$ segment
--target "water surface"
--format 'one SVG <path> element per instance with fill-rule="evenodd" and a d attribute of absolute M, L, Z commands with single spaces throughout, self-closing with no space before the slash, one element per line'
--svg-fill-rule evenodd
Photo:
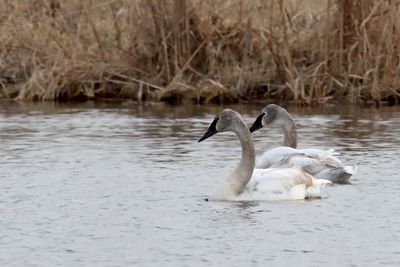
<path fill-rule="evenodd" d="M 162 104 L 108 103 L 91 103 L 63 105 L 51 103 L 28 104 L 0 101 L 0 230 L 0 266 L 361 266 L 400 266 L 400 178 L 398 172 L 400 152 L 400 109 L 390 107 L 381 109 L 349 107 L 298 108 L 290 107 L 299 128 L 299 147 L 337 148 L 346 163 L 360 165 L 358 174 L 353 178 L 351 185 L 336 185 L 327 189 L 322 199 L 307 201 L 216 203 L 203 200 L 216 184 L 236 166 L 240 156 L 240 145 L 234 134 L 221 133 L 199 144 L 197 140 L 206 130 L 220 106 L 190 106 L 174 107 Z M 281 133 L 276 129 L 255 132 L 255 143 L 258 155 L 282 141 Z M 261 106 L 228 106 L 241 112 L 249 125 L 256 116 Z"/>

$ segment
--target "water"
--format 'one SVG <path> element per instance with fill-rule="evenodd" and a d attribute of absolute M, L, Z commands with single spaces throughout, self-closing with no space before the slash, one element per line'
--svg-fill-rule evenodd
<path fill-rule="evenodd" d="M 205 107 L 195 106 L 173 107 L 160 104 L 139 105 L 135 104 L 91 103 L 68 105 L 49 103 L 32 104 L 0 102 L 0 115 L 0 266 L 361 266 L 400 266 L 400 181 L 398 171 L 400 152 L 400 108 L 362 109 L 355 107 L 291 108 L 299 127 L 299 147 L 338 148 L 345 163 L 360 164 L 360 168 L 351 185 L 336 185 L 327 189 L 322 199 L 309 201 L 218 203 L 203 200 L 218 182 L 236 166 L 240 156 L 239 142 L 233 134 L 221 133 L 199 144 L 195 141 L 205 132 L 220 106 Z M 278 130 L 262 130 L 255 133 L 255 143 L 258 154 L 282 141 Z M 229 106 L 241 112 L 249 123 L 255 118 L 261 106 Z"/>

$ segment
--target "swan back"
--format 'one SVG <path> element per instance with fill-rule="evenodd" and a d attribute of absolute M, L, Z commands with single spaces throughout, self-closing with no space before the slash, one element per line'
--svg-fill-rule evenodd
<path fill-rule="evenodd" d="M 267 151 L 260 157 L 258 159 L 256 163 L 256 168 L 286 168 L 296 166 L 300 168 L 304 171 L 314 176 L 315 178 L 329 180 L 335 183 L 348 183 L 352 175 L 354 175 L 357 171 L 357 167 L 349 166 L 344 166 L 340 160 L 334 156 L 333 150 L 327 150 L 325 151 L 317 149 L 295 149 L 288 147 L 276 147 Z M 303 151 L 308 151 L 313 152 L 313 154 L 309 154 Z"/>
<path fill-rule="evenodd" d="M 300 168 L 294 167 L 290 168 L 283 168 L 255 169 L 253 175 L 253 176 L 245 190 L 237 199 L 242 200 L 299 200 L 307 198 L 320 197 L 322 192 L 322 189 L 331 182 L 325 180 L 323 181 L 315 179 L 310 175 L 302 171 Z"/>

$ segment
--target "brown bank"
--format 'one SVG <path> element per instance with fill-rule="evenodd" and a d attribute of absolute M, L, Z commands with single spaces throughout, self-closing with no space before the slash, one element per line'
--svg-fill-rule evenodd
<path fill-rule="evenodd" d="M 163 0 L 146 1 L 110 0 L 90 1 L 25 0 L 21 1 L 4 1 L 0 13 L 0 97 L 27 100 L 55 100 L 121 98 L 176 102 L 195 102 L 199 103 L 218 102 L 263 101 L 270 99 L 277 101 L 290 101 L 310 105 L 330 101 L 367 102 L 399 104 L 400 94 L 399 64 L 400 44 L 400 7 L 396 1 L 348 0 L 333 1 L 297 0 L 252 1 L 236 0 L 227 1 Z"/>

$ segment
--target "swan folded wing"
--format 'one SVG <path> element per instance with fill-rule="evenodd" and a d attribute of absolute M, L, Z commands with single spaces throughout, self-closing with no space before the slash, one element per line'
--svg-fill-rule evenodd
<path fill-rule="evenodd" d="M 326 168 L 312 175 L 316 178 L 319 179 L 326 179 L 331 181 L 335 183 L 349 183 L 350 178 L 357 172 L 357 166 L 344 166 L 341 168 Z"/>
<path fill-rule="evenodd" d="M 274 163 L 271 167 L 276 168 L 286 168 L 295 166 L 302 169 L 304 171 L 311 174 L 316 173 L 323 170 L 324 169 L 330 167 L 336 167 L 337 164 L 335 164 L 331 165 L 329 160 L 321 159 L 302 153 L 297 153 L 293 154 L 287 155 L 283 157 L 278 161 Z"/>
<path fill-rule="evenodd" d="M 332 182 L 328 180 L 322 179 L 317 179 L 313 178 L 313 185 L 307 188 L 306 191 L 306 197 L 309 198 L 316 198 L 321 197 L 322 191 L 325 187 L 332 184 Z"/>
<path fill-rule="evenodd" d="M 289 147 L 277 147 L 267 151 L 257 160 L 256 164 L 256 168 L 271 168 L 269 167 L 278 168 L 296 166 L 302 167 L 303 168 L 307 166 L 310 168 L 320 168 L 324 165 L 337 168 L 342 167 L 342 163 L 339 159 L 335 157 L 336 154 L 333 149 L 326 150 L 316 149 L 296 149 Z M 314 170 L 309 172 L 316 172 L 320 170 Z"/>
<path fill-rule="evenodd" d="M 305 171 L 312 174 L 320 171 L 326 168 L 342 168 L 344 167 L 341 161 L 330 153 L 324 153 L 318 156 L 312 155 L 303 152 L 299 152 L 302 150 L 297 150 L 296 152 L 284 155 L 280 158 L 275 160 L 271 165 L 271 167 L 279 168 L 286 167 L 297 166 L 301 168 Z"/>
<path fill-rule="evenodd" d="M 296 149 L 289 147 L 276 147 L 267 151 L 260 157 L 258 159 L 256 163 L 256 168 L 260 168 L 264 169 L 270 167 L 282 158 L 288 155 L 294 154 L 298 153 L 297 149 Z"/>
<path fill-rule="evenodd" d="M 342 168 L 343 166 L 342 162 L 335 156 L 340 155 L 340 154 L 336 152 L 334 152 L 334 149 L 323 150 L 319 149 L 311 148 L 313 149 L 299 149 L 298 151 L 302 153 L 304 157 L 312 158 L 315 159 L 314 164 L 317 163 L 323 165 L 325 165 L 325 167 Z"/>
<path fill-rule="evenodd" d="M 325 150 L 314 148 L 307 148 L 305 149 L 296 149 L 300 152 L 305 153 L 312 156 L 319 157 L 327 156 L 328 155 L 333 156 L 337 156 L 341 155 L 333 149 L 332 148 Z"/>
<path fill-rule="evenodd" d="M 262 194 L 264 199 L 276 200 L 291 199 L 306 199 L 307 187 L 312 186 L 312 176 L 305 173 L 298 168 L 294 167 L 292 168 L 285 168 L 255 169 L 252 178 L 247 186 L 245 194 L 251 195 L 259 197 L 259 199 Z"/>
<path fill-rule="evenodd" d="M 265 152 L 264 155 L 256 162 L 256 168 L 289 168 L 295 166 L 300 168 L 304 171 L 319 179 L 325 179 L 337 183 L 348 183 L 352 175 L 356 174 L 357 168 L 352 166 L 344 166 L 340 160 L 335 157 L 332 149 L 326 151 L 317 149 L 304 149 L 300 150 L 287 147 L 278 147 Z M 305 151 L 315 152 L 311 155 L 304 152 Z M 315 153 L 320 152 L 322 153 Z"/>
<path fill-rule="evenodd" d="M 323 179 L 316 179 L 307 173 L 296 167 L 290 168 L 281 168 L 259 169 L 255 169 L 253 176 L 248 186 L 248 190 L 252 191 L 252 196 L 255 191 L 258 195 L 257 197 L 261 198 L 260 195 L 268 195 L 268 197 L 263 197 L 272 200 L 296 200 L 308 198 L 317 198 L 321 197 L 322 191 L 327 185 L 332 185 L 331 181 Z"/>
<path fill-rule="evenodd" d="M 342 162 L 337 158 L 329 153 L 327 153 L 313 160 L 313 157 L 308 157 L 304 156 L 292 157 L 291 164 L 301 167 L 305 172 L 312 174 L 316 178 L 321 179 L 325 179 L 337 183 L 348 183 L 352 175 L 354 175 L 357 171 L 357 166 L 344 166 Z"/>
<path fill-rule="evenodd" d="M 323 158 L 316 158 L 309 155 L 299 153 L 289 155 L 283 158 L 277 163 L 271 166 L 281 168 L 295 166 L 300 168 L 304 171 L 319 179 L 323 179 L 331 181 L 337 183 L 348 183 L 351 177 L 356 171 L 357 168 L 350 166 L 345 166 L 336 158 L 329 155 Z"/>

